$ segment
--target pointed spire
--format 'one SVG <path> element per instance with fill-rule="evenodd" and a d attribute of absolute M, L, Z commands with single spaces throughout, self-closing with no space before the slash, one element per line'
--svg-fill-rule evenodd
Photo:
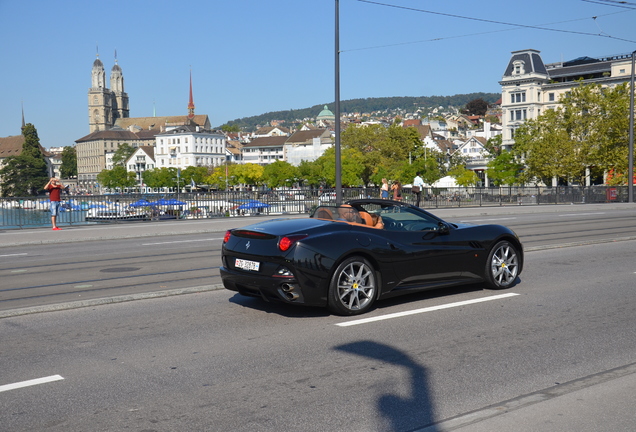
<path fill-rule="evenodd" d="M 23 100 L 22 102 L 22 124 L 21 128 L 23 129 L 25 126 L 25 118 L 24 113 Z"/>
<path fill-rule="evenodd" d="M 114 55 L 115 64 L 118 64 L 117 56 L 117 52 L 115 48 Z"/>
<path fill-rule="evenodd" d="M 189 119 L 193 119 L 195 115 L 194 113 L 195 107 L 193 100 L 192 83 L 192 73 L 190 69 L 190 87 L 189 94 L 188 113 L 188 117 Z"/>

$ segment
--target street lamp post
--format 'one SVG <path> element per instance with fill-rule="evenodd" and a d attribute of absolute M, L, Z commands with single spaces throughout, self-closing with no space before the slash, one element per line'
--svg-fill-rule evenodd
<path fill-rule="evenodd" d="M 630 95 L 630 114 L 629 137 L 628 176 L 627 174 L 628 186 L 628 202 L 633 204 L 634 200 L 634 158 L 634 95 L 635 73 L 635 59 L 636 51 L 633 51 L 631 57 L 631 72 Z"/>
<path fill-rule="evenodd" d="M 339 206 L 342 202 L 341 168 L 340 125 L 340 75 L 339 52 L 339 0 L 335 0 L 335 114 L 335 169 L 336 203 Z"/>

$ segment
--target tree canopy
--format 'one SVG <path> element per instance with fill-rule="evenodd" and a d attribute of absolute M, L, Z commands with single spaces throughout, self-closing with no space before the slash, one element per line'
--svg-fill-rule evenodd
<path fill-rule="evenodd" d="M 551 179 L 555 177 L 585 185 L 586 169 L 594 169 L 598 171 L 612 171 L 623 174 L 627 172 L 629 101 L 627 83 L 612 87 L 602 87 L 597 84 L 579 85 L 563 96 L 559 107 L 544 112 L 538 118 L 526 121 L 516 132 L 513 153 L 526 167 L 523 177 L 524 181 L 539 180 L 551 185 Z"/>
<path fill-rule="evenodd" d="M 45 157 L 39 139 L 36 128 L 31 123 L 27 123 L 22 129 L 22 133 L 24 140 L 21 153 L 17 156 L 13 156 L 7 157 L 4 161 L 4 165 L 0 171 L 0 178 L 2 181 L 0 188 L 3 196 L 11 196 L 15 197 L 24 196 L 36 196 L 42 191 L 49 178 L 49 173 Z"/>

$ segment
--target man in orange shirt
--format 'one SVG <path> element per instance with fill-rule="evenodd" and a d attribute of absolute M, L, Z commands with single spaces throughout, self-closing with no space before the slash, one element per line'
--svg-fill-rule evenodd
<path fill-rule="evenodd" d="M 61 192 L 64 187 L 62 183 L 56 177 L 52 177 L 43 189 L 49 191 L 50 206 L 52 226 L 52 230 L 61 230 L 61 228 L 57 227 L 56 221 L 59 214 L 60 205 L 61 199 Z"/>

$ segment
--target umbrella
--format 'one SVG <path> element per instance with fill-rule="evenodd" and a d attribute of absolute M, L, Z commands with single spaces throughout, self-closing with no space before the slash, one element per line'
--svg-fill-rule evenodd
<path fill-rule="evenodd" d="M 166 199 L 162 198 L 153 203 L 153 204 L 158 205 L 183 205 L 187 204 L 185 202 L 174 199 Z"/>
<path fill-rule="evenodd" d="M 269 206 L 268 204 L 255 200 L 253 200 L 246 203 L 239 205 L 237 208 L 242 210 L 247 209 L 264 208 Z"/>
<path fill-rule="evenodd" d="M 130 204 L 130 207 L 143 207 L 156 205 L 154 203 L 150 203 L 150 202 L 144 199 L 141 199 L 137 201 Z"/>

